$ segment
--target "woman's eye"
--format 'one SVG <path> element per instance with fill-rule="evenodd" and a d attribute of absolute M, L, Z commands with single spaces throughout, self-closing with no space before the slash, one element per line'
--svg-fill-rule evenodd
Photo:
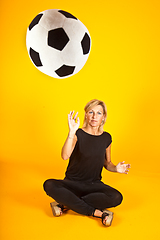
<path fill-rule="evenodd" d="M 94 112 L 90 111 L 89 114 L 92 114 Z"/>
<path fill-rule="evenodd" d="M 101 112 L 98 112 L 99 115 L 101 115 Z"/>

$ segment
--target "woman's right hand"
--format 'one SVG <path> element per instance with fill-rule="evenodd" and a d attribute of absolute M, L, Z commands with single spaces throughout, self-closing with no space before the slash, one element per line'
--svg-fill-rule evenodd
<path fill-rule="evenodd" d="M 77 118 L 78 112 L 74 115 L 74 111 L 71 111 L 68 115 L 69 134 L 68 135 L 66 140 L 62 148 L 62 150 L 61 155 L 64 160 L 67 160 L 71 155 L 74 149 L 75 145 L 77 141 L 77 136 L 75 134 L 79 127 L 80 123 L 80 121 L 78 117 Z"/>
<path fill-rule="evenodd" d="M 69 130 L 70 134 L 75 134 L 79 127 L 80 123 L 79 117 L 77 117 L 78 113 L 78 111 L 73 117 L 74 111 L 70 111 L 70 113 L 68 115 L 68 120 Z"/>

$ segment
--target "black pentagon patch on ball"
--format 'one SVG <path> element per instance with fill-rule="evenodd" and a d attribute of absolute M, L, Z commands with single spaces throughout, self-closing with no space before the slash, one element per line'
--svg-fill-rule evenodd
<path fill-rule="evenodd" d="M 56 29 L 50 30 L 48 33 L 48 44 L 49 46 L 61 51 L 62 51 L 64 47 L 65 47 L 69 40 L 69 39 L 66 33 L 63 28 L 58 28 Z"/>
<path fill-rule="evenodd" d="M 38 67 L 43 66 L 38 52 L 37 52 L 31 48 L 29 50 L 29 54 L 34 64 Z"/>
<path fill-rule="evenodd" d="M 77 20 L 77 18 L 71 14 L 65 11 L 61 10 L 57 11 L 61 13 L 67 18 L 72 18 Z"/>
<path fill-rule="evenodd" d="M 29 30 L 31 30 L 34 26 L 38 24 L 40 20 L 43 15 L 44 14 L 38 14 L 32 21 L 29 26 Z"/>
<path fill-rule="evenodd" d="M 70 66 L 64 65 L 62 66 L 58 69 L 55 71 L 58 76 L 60 77 L 64 77 L 70 75 L 74 72 L 75 66 Z"/>
<path fill-rule="evenodd" d="M 82 50 L 83 48 L 83 53 L 84 55 L 89 53 L 90 49 L 90 38 L 88 34 L 86 32 L 81 42 Z"/>

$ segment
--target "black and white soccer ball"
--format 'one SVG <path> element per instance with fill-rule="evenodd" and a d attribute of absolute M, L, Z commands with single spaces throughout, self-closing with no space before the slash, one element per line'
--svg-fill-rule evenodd
<path fill-rule="evenodd" d="M 90 52 L 91 44 L 91 40 L 90 35 L 87 29 L 84 24 L 71 14 L 65 11 L 56 9 L 49 9 L 38 14 L 33 20 L 30 24 L 27 30 L 26 40 L 27 50 L 32 61 L 36 68 L 42 72 L 52 77 L 57 78 L 64 78 L 69 77 L 79 72 L 85 64 L 88 58 Z"/>

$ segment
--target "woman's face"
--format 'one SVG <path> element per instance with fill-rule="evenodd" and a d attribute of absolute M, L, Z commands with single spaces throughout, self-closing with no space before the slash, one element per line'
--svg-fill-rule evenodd
<path fill-rule="evenodd" d="M 94 107 L 88 111 L 85 115 L 87 123 L 88 124 L 93 127 L 99 127 L 104 119 L 105 117 L 103 111 L 103 109 L 101 105 L 98 105 Z"/>

